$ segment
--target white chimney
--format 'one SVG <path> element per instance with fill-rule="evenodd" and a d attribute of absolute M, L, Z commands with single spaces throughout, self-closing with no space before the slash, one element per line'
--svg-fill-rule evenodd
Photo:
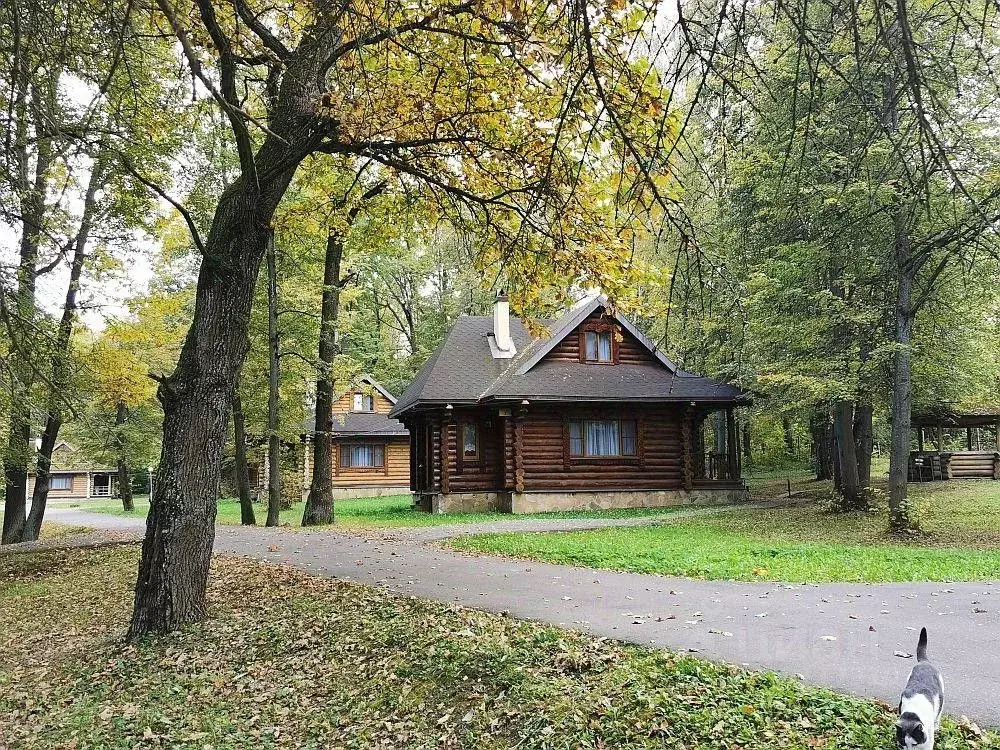
<path fill-rule="evenodd" d="M 517 352 L 510 335 L 510 316 L 508 296 L 502 291 L 498 292 L 494 308 L 493 323 L 493 333 L 489 340 L 492 356 L 496 359 L 505 359 L 514 357 Z"/>

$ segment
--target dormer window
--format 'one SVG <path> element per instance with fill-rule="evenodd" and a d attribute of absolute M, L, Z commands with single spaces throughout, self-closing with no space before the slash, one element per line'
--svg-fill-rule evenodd
<path fill-rule="evenodd" d="M 611 364 L 614 362 L 614 341 L 612 332 L 609 328 L 584 330 L 582 334 L 582 358 L 585 363 Z"/>
<path fill-rule="evenodd" d="M 353 397 L 353 411 L 358 412 L 374 412 L 374 400 L 372 395 L 361 393 L 355 393 Z"/>

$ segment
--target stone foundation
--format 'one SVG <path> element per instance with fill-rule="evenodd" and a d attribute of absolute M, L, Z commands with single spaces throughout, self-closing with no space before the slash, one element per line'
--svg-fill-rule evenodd
<path fill-rule="evenodd" d="M 503 512 L 518 514 L 569 511 L 604 510 L 628 508 L 649 508 L 688 505 L 724 505 L 749 501 L 747 489 L 731 488 L 697 488 L 690 491 L 680 489 L 670 490 L 560 491 L 540 491 L 520 493 L 501 492 L 479 493 L 426 493 L 413 495 L 415 506 L 420 510 L 433 513 L 470 513 Z"/>
<path fill-rule="evenodd" d="M 470 513 L 511 512 L 510 503 L 510 493 L 502 492 L 481 492 L 477 493 L 413 493 L 414 503 L 417 509 L 426 512 L 438 514 L 451 513 Z"/>
<path fill-rule="evenodd" d="M 513 493 L 511 497 L 511 512 L 518 514 L 563 511 L 574 511 L 666 507 L 684 505 L 732 504 L 749 500 L 747 489 L 715 489 L 697 488 L 690 491 L 682 490 L 628 490 L 606 491 L 548 491 Z"/>
<path fill-rule="evenodd" d="M 370 487 L 334 487 L 333 492 L 333 496 L 335 500 L 357 499 L 383 497 L 401 495 L 410 495 L 410 488 L 407 486 L 386 486 Z M 303 501 L 306 499 L 309 489 L 307 485 L 303 491 L 302 497 Z"/>

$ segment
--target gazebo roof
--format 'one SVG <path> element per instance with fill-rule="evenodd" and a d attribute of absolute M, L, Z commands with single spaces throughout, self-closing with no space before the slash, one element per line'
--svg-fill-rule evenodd
<path fill-rule="evenodd" d="M 967 409 L 959 409 L 946 405 L 933 407 L 914 414 L 911 420 L 912 427 L 955 427 L 959 428 L 992 427 L 1000 423 L 1000 405 L 979 406 Z"/>

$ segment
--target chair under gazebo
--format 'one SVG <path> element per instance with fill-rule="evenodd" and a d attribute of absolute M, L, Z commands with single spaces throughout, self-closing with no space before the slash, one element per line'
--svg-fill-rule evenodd
<path fill-rule="evenodd" d="M 916 433 L 916 450 L 911 451 L 909 459 L 909 481 L 930 481 L 963 478 L 981 478 L 1000 479 L 1000 407 L 983 407 L 978 409 L 958 411 L 948 408 L 939 408 L 914 415 L 911 424 Z"/>

